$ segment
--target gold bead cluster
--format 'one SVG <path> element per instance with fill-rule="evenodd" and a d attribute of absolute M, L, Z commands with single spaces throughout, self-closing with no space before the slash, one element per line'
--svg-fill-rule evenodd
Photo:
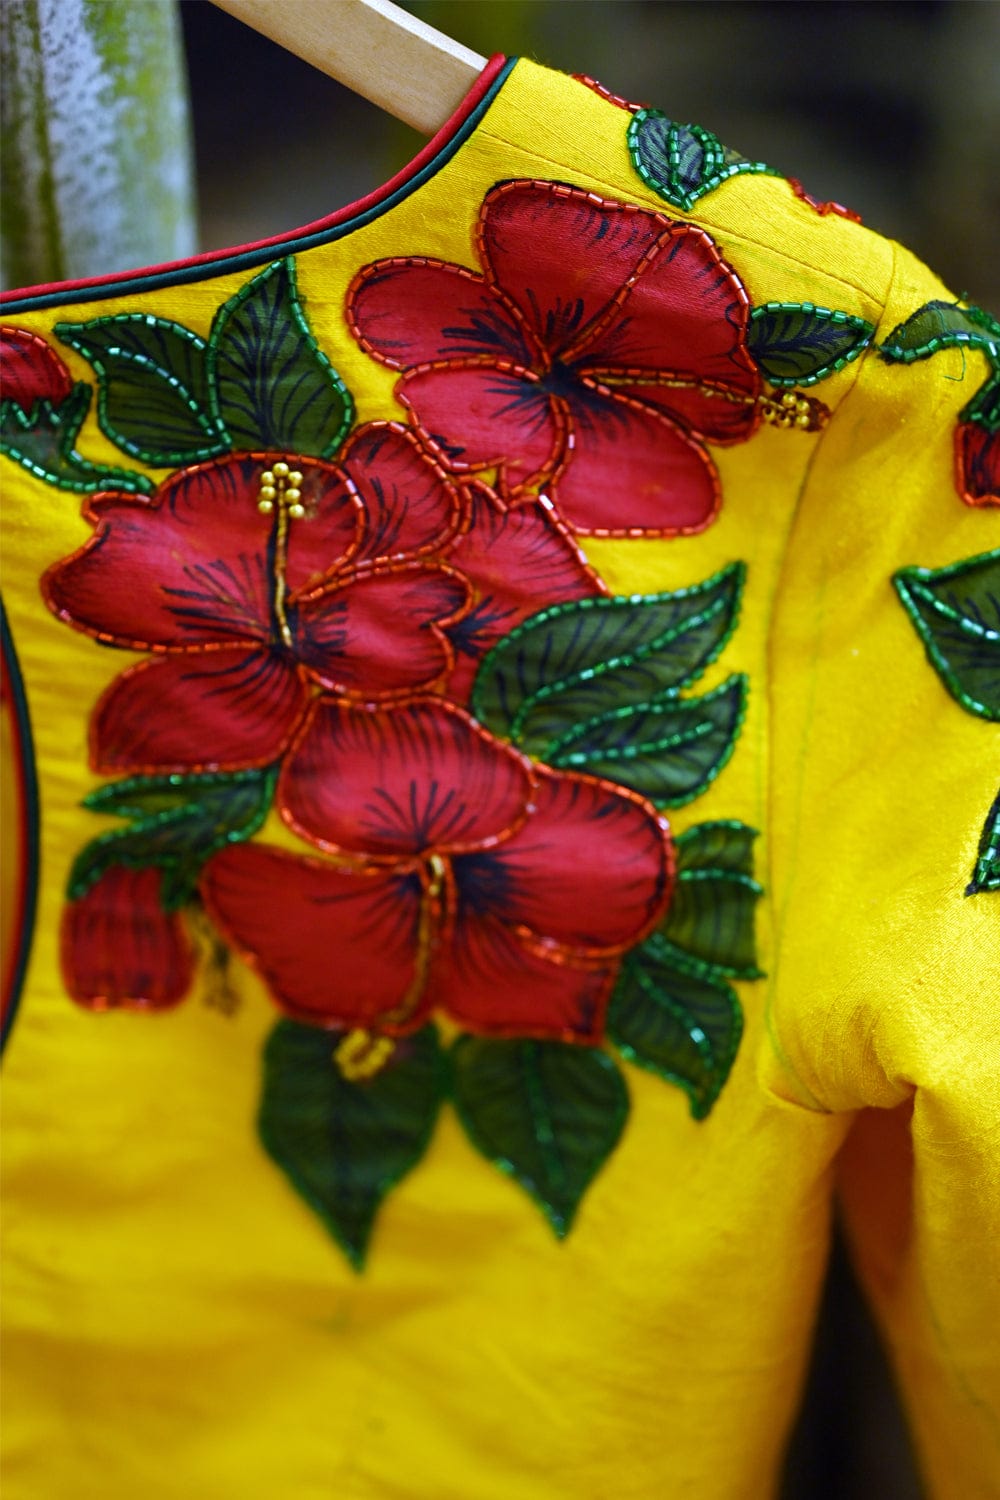
<path fill-rule="evenodd" d="M 761 399 L 761 414 L 764 421 L 772 425 L 787 429 L 793 426 L 806 431 L 815 425 L 812 405 L 808 399 L 788 390 L 778 398 L 768 396 Z"/>
<path fill-rule="evenodd" d="M 261 474 L 257 505 L 259 511 L 263 514 L 272 514 L 276 503 L 287 506 L 288 515 L 292 518 L 299 519 L 305 516 L 305 509 L 301 502 L 301 485 L 304 476 L 299 470 L 290 470 L 289 465 L 283 461 L 279 461 Z"/>

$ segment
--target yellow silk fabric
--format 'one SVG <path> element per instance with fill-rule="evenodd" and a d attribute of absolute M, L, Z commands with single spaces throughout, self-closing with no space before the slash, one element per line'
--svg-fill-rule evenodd
<path fill-rule="evenodd" d="M 767 980 L 739 986 L 747 1028 L 732 1075 L 708 1120 L 693 1122 L 682 1092 L 628 1065 L 631 1119 L 562 1244 L 518 1187 L 477 1156 L 445 1109 L 426 1158 L 385 1203 L 366 1270 L 357 1277 L 255 1137 L 263 1043 L 277 1016 L 259 981 L 235 964 L 240 1006 L 228 1015 L 198 995 L 167 1015 L 89 1014 L 68 1001 L 59 972 L 58 929 L 66 873 L 80 846 L 106 824 L 78 805 L 97 780 L 87 771 L 87 719 L 100 693 L 136 655 L 102 649 L 49 614 L 38 592 L 40 574 L 92 534 L 76 500 L 4 460 L 7 609 L 26 687 L 40 778 L 42 852 L 38 918 L 22 1003 L 5 1058 L 6 1500 L 275 1500 L 653 1500 L 761 1500 L 771 1493 L 802 1382 L 838 1175 L 861 1270 L 892 1348 L 933 1497 L 984 1500 L 1000 1491 L 1000 1137 L 999 896 L 962 897 L 997 778 L 995 730 L 947 696 L 888 581 L 902 565 L 941 566 L 1000 545 L 998 513 L 966 507 L 953 489 L 954 420 L 987 374 L 981 355 L 952 350 L 906 367 L 867 354 L 815 389 L 835 414 L 821 436 L 763 428 L 750 442 L 712 451 L 723 481 L 721 516 L 699 537 L 586 543 L 588 558 L 616 593 L 682 588 L 741 558 L 749 570 L 741 625 L 703 687 L 741 670 L 750 675 L 749 711 L 732 761 L 704 796 L 670 818 L 676 831 L 709 818 L 738 818 L 758 829 L 759 945 Z M 298 255 L 299 284 L 314 332 L 356 398 L 358 421 L 406 416 L 392 395 L 397 376 L 357 348 L 344 322 L 345 292 L 357 269 L 379 257 L 429 255 L 478 269 L 471 232 L 484 193 L 503 178 L 554 179 L 704 226 L 746 286 L 752 303 L 809 301 L 870 319 L 880 338 L 944 288 L 904 250 L 839 216 L 819 216 L 778 177 L 736 176 L 680 214 L 643 184 L 628 159 L 625 113 L 581 84 L 521 61 L 463 147 L 410 197 L 343 239 Z M 215 309 L 252 274 L 239 270 L 183 286 L 35 311 L 9 319 L 51 340 L 53 323 L 145 309 L 207 335 Z M 92 461 L 123 462 L 89 415 L 78 446 Z M 75 379 L 94 379 L 87 362 L 57 344 Z M 272 818 L 266 838 L 294 842 Z"/>

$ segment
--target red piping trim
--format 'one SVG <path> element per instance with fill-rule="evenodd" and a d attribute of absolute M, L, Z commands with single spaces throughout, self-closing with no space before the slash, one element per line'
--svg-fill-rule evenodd
<path fill-rule="evenodd" d="M 0 302 L 59 291 L 85 290 L 131 280 L 139 276 L 173 272 L 204 265 L 209 266 L 247 252 L 278 245 L 334 227 L 376 206 L 399 189 L 426 167 L 459 129 L 487 92 L 508 60 L 503 54 L 494 54 L 456 110 L 417 155 L 385 184 L 347 206 L 302 227 L 243 245 L 205 252 L 188 258 L 149 267 L 131 268 L 107 275 L 13 289 L 0 293 Z"/>

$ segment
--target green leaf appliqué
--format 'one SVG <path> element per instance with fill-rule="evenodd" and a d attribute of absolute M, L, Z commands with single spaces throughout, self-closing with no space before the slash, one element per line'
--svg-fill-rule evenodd
<path fill-rule="evenodd" d="M 495 645 L 482 662 L 473 688 L 473 712 L 495 733 L 538 755 L 576 730 L 582 720 L 595 720 L 624 708 L 644 706 L 693 682 L 720 653 L 734 628 L 745 571 L 743 564 L 733 563 L 700 585 L 670 593 L 595 598 L 554 606 L 530 618 Z"/>
<path fill-rule="evenodd" d="M 53 485 L 78 493 L 93 493 L 104 489 L 152 494 L 155 486 L 148 477 L 139 473 L 91 463 L 75 451 L 75 444 L 89 408 L 91 389 L 84 381 L 75 385 L 65 400 L 56 406 L 46 399 L 37 400 L 29 414 L 14 400 L 0 401 L 0 450 L 37 477 Z"/>
<path fill-rule="evenodd" d="M 447 1063 L 432 1024 L 398 1041 L 388 1061 L 373 1077 L 354 1081 L 344 1077 L 333 1056 L 340 1034 L 283 1019 L 272 1032 L 264 1053 L 264 1086 L 258 1129 L 266 1150 L 304 1200 L 319 1216 L 356 1270 L 362 1268 L 376 1216 L 387 1193 L 423 1158 L 446 1091 Z"/>
<path fill-rule="evenodd" d="M 664 957 L 668 947 L 679 954 L 682 968 L 704 973 L 717 982 L 724 976 L 746 979 L 763 977 L 757 966 L 754 926 L 755 905 L 763 890 L 753 877 L 753 844 L 757 831 L 731 819 L 696 824 L 676 840 L 677 881 L 670 909 L 652 941 Z"/>
<path fill-rule="evenodd" d="M 709 1113 L 731 1070 L 742 1032 L 742 1010 L 727 977 L 757 978 L 753 924 L 754 905 L 762 890 L 752 877 L 754 829 L 731 819 L 696 824 L 677 839 L 678 876 L 671 907 L 659 930 L 625 956 L 608 1013 L 608 1036 L 626 1058 L 679 1086 L 688 1094 L 693 1116 L 699 1120 Z"/>
<path fill-rule="evenodd" d="M 144 314 L 124 314 L 77 324 L 58 323 L 54 330 L 59 338 L 90 361 L 99 377 L 98 421 L 105 434 L 124 451 L 152 466 L 173 467 L 206 459 L 226 451 L 228 443 L 211 413 L 205 367 L 206 345 L 202 339 L 181 325 Z"/>
<path fill-rule="evenodd" d="M 349 429 L 353 415 L 353 403 L 346 386 L 318 346 L 305 318 L 297 291 L 294 260 L 290 256 L 263 270 L 218 310 L 209 341 L 208 364 L 214 416 L 235 449 L 264 449 L 322 457 L 333 455 Z"/>
<path fill-rule="evenodd" d="M 998 792 L 986 818 L 980 839 L 973 876 L 965 892 L 966 896 L 1000 890 L 1000 792 Z"/>
<path fill-rule="evenodd" d="M 869 346 L 875 326 L 861 317 L 808 304 L 767 303 L 751 310 L 747 339 L 749 351 L 762 372 L 772 385 L 787 387 L 812 385 L 834 373 L 858 357 Z"/>
<path fill-rule="evenodd" d="M 959 421 L 973 423 L 991 434 L 1000 432 L 1000 363 L 996 372 L 984 383 L 959 414 Z"/>
<path fill-rule="evenodd" d="M 698 824 L 677 837 L 675 841 L 679 870 L 713 869 L 728 873 L 753 877 L 753 844 L 758 835 L 757 830 L 736 820 L 717 820 Z"/>
<path fill-rule="evenodd" d="M 747 682 L 744 676 L 733 676 L 714 692 L 686 700 L 672 694 L 656 702 L 616 710 L 583 722 L 544 749 L 540 759 L 554 767 L 589 772 L 631 788 L 663 807 L 681 806 L 702 793 L 726 764 L 734 748 L 745 710 Z"/>
<path fill-rule="evenodd" d="M 1000 721 L 1000 549 L 936 570 L 914 567 L 899 570 L 893 579 L 897 592 L 925 646 L 929 658 L 950 694 L 967 710 L 991 721 Z"/>
<path fill-rule="evenodd" d="M 161 902 L 168 911 L 190 901 L 203 862 L 227 844 L 247 840 L 262 826 L 272 800 L 277 773 L 275 767 L 261 770 L 193 775 L 137 776 L 99 788 L 84 800 L 85 807 L 132 820 L 128 829 L 112 829 L 89 842 L 75 860 L 68 880 L 68 899 L 79 900 L 112 864 L 136 868 L 156 866 L 162 870 Z"/>
<path fill-rule="evenodd" d="M 1000 360 L 1000 324 L 982 309 L 975 306 L 962 307 L 957 304 L 939 300 L 927 303 L 897 327 L 879 347 L 879 357 L 888 362 L 909 362 L 929 357 L 943 348 L 964 346 L 983 350 L 993 361 Z"/>
<path fill-rule="evenodd" d="M 681 957 L 655 936 L 626 956 L 609 1009 L 607 1021 L 609 1037 L 627 1059 L 681 1087 L 688 1094 L 693 1118 L 702 1119 L 709 1113 L 731 1070 L 742 1032 L 742 1011 L 735 992 L 723 979 L 685 966 Z"/>
<path fill-rule="evenodd" d="M 515 1178 L 538 1203 L 558 1237 L 566 1236 L 585 1191 L 617 1143 L 629 1111 L 625 1082 L 610 1056 L 599 1050 L 552 1041 L 485 1039 L 466 1035 L 458 1038 L 453 1048 L 453 1091 L 458 1114 L 471 1141 L 484 1156 Z"/>
<path fill-rule="evenodd" d="M 764 163 L 750 161 L 725 147 L 713 133 L 697 125 L 676 123 L 659 110 L 643 109 L 634 114 L 628 130 L 628 145 L 634 166 L 640 177 L 660 196 L 673 206 L 689 212 L 697 200 L 732 176 L 744 173 L 777 174 Z"/>

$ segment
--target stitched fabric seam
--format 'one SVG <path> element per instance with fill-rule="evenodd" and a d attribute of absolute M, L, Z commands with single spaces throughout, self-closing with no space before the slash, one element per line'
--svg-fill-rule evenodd
<path fill-rule="evenodd" d="M 796 497 L 786 534 L 772 596 L 766 648 L 766 665 L 764 691 L 767 715 L 766 737 L 768 762 L 766 776 L 767 819 L 765 825 L 769 832 L 766 855 L 767 877 L 764 884 L 775 899 L 777 889 L 773 858 L 773 835 L 777 794 L 775 783 L 773 749 L 771 729 L 776 717 L 774 659 L 774 606 L 786 577 L 793 541 L 813 478 L 814 471 L 826 435 L 830 430 L 829 425 L 821 435 L 807 463 Z M 811 1107 L 825 1111 L 825 1107 L 804 1082 L 783 1045 L 777 1028 L 773 1005 L 774 985 L 772 981 L 765 998 L 764 1025 L 774 1053 L 782 1066 L 807 1097 Z M 786 892 L 781 912 L 773 907 L 772 926 L 773 947 L 772 972 L 776 977 L 780 970 L 780 949 L 784 931 L 788 897 Z M 896 276 L 897 254 L 895 243 L 890 241 L 892 252 L 890 275 L 882 297 L 879 319 L 874 320 L 876 332 L 884 314 Z M 856 389 L 865 363 L 864 357 L 853 363 L 854 377 L 850 387 L 841 398 L 838 410 Z M 875 337 L 865 352 L 870 358 Z"/>
<path fill-rule="evenodd" d="M 723 251 L 728 261 L 730 256 L 730 242 L 737 242 L 778 255 L 786 262 L 816 275 L 816 266 L 811 262 L 798 259 L 773 243 L 757 239 L 714 222 L 708 214 L 695 216 L 692 211 L 673 209 L 674 214 L 682 215 L 676 222 L 689 223 L 711 235 Z M 883 307 L 869 290 L 842 276 L 824 270 L 823 275 L 831 283 L 852 290 L 865 299 L 881 312 Z M 542 161 L 561 172 L 573 174 L 577 169 L 550 157 L 532 152 L 532 160 Z M 595 174 L 594 180 L 601 184 L 601 191 L 613 198 L 622 198 L 622 188 L 611 184 Z M 510 150 L 513 143 L 484 129 L 478 135 Z M 643 203 L 639 206 L 650 212 L 663 212 L 669 218 L 671 206 L 661 199 L 657 205 Z M 597 191 L 593 186 L 576 182 L 570 184 L 582 191 Z M 520 154 L 528 155 L 523 147 Z M 896 265 L 894 252 L 892 265 Z"/>

